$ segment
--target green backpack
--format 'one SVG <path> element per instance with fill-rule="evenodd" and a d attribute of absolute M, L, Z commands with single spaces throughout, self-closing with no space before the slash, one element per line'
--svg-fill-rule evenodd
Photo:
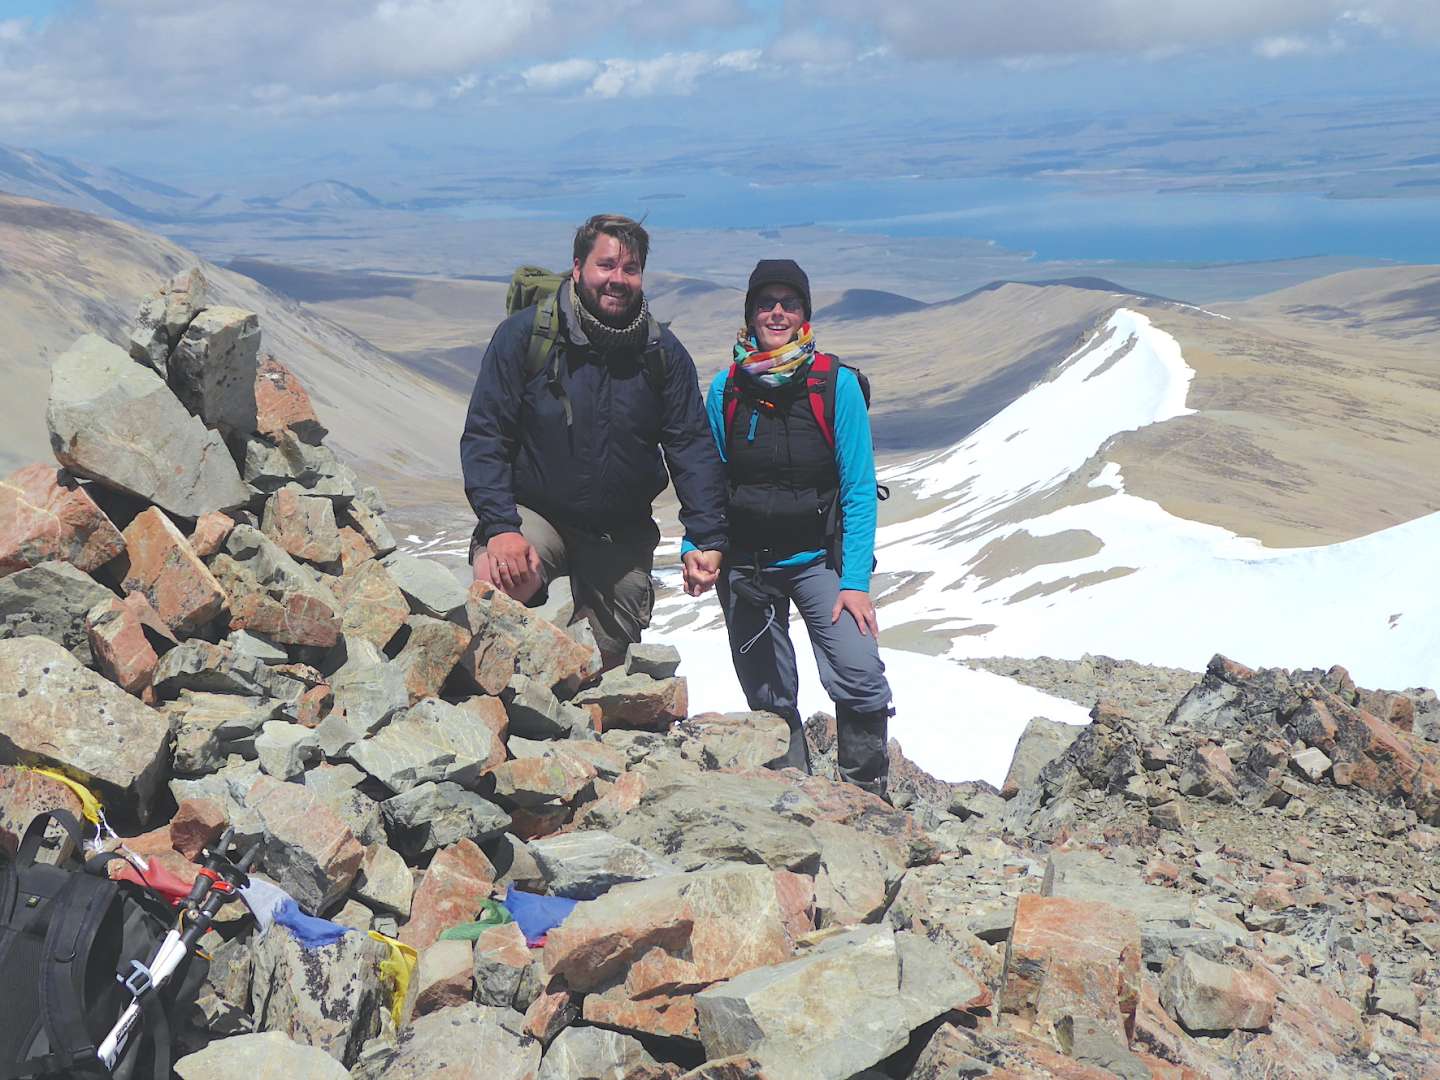
<path fill-rule="evenodd" d="M 534 326 L 528 343 L 524 372 L 527 381 L 546 369 L 549 373 L 548 384 L 563 404 L 568 427 L 573 423 L 571 408 L 553 361 L 560 336 L 558 311 L 560 290 L 569 278 L 569 274 L 553 272 L 541 267 L 524 265 L 514 271 L 506 296 L 506 315 L 512 315 L 533 305 L 537 308 Z M 662 397 L 665 379 L 664 356 L 657 345 L 646 350 L 643 359 L 645 376 L 653 390 Z M 663 326 L 650 316 L 647 331 L 647 341 L 657 341 Z"/>

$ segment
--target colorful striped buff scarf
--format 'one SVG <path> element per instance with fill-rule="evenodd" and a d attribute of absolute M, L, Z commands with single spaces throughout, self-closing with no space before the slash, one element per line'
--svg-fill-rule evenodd
<path fill-rule="evenodd" d="M 762 385 L 776 387 L 784 384 L 809 363 L 815 352 L 815 344 L 810 324 L 805 322 L 794 339 L 781 347 L 765 352 L 758 352 L 754 338 L 746 330 L 742 330 L 734 350 L 734 360 L 747 377 Z"/>

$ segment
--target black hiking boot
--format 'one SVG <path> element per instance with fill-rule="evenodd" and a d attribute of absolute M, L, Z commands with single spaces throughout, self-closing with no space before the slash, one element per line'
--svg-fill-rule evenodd
<path fill-rule="evenodd" d="M 785 719 L 789 728 L 789 744 L 785 753 L 767 763 L 767 767 L 772 769 L 795 768 L 808 775 L 813 774 L 803 723 L 797 709 L 789 709 L 777 713 Z"/>
<path fill-rule="evenodd" d="M 837 764 L 840 778 L 889 802 L 887 741 L 889 708 L 861 712 L 848 706 L 836 704 Z"/>

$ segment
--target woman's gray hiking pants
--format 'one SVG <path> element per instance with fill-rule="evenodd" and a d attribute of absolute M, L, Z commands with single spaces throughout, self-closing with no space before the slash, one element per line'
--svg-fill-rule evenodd
<path fill-rule="evenodd" d="M 822 561 L 799 567 L 768 567 L 758 572 L 761 589 L 775 597 L 758 606 L 753 601 L 754 569 L 725 565 L 717 583 L 717 593 L 726 621 L 734 667 L 750 708 L 772 712 L 785 718 L 791 729 L 790 749 L 783 764 L 810 771 L 798 703 L 798 671 L 788 624 L 792 602 L 804 619 L 816 659 L 820 681 L 835 704 L 837 727 L 837 762 L 842 779 L 883 795 L 888 770 L 887 723 L 891 693 L 875 637 L 860 634 L 858 625 L 847 611 L 833 624 L 830 617 L 839 592 L 839 575 Z"/>

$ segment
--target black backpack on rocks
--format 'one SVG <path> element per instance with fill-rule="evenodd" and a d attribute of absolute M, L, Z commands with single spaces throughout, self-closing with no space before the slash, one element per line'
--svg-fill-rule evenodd
<path fill-rule="evenodd" d="M 194 1003 L 209 966 L 205 958 L 191 956 L 160 991 L 142 994 L 142 1017 L 112 1072 L 101 1063 L 95 1051 L 134 996 L 122 981 L 133 973 L 132 961 L 147 966 L 177 916 L 169 904 L 131 883 L 109 880 L 104 867 L 119 855 L 103 855 L 84 861 L 79 823 L 65 810 L 36 816 L 25 832 L 13 861 L 0 850 L 0 1080 L 29 1077 L 171 1077 L 171 1018 Z M 35 862 L 51 820 L 69 832 L 76 852 L 58 866 Z"/>

